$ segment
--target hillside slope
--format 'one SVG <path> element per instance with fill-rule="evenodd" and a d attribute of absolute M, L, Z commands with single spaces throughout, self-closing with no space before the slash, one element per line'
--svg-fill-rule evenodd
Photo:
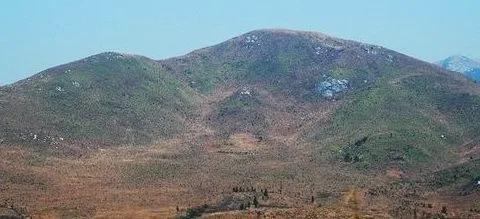
<path fill-rule="evenodd" d="M 85 141 L 106 144 L 118 143 L 127 144 L 147 143 L 159 138 L 167 138 L 186 130 L 182 121 L 192 110 L 195 104 L 195 93 L 160 67 L 157 62 L 144 57 L 111 53 L 102 53 L 88 58 L 46 70 L 32 77 L 8 86 L 1 88 L 0 99 L 2 101 L 0 122 L 2 130 L 2 137 L 15 142 L 38 144 L 60 144 L 64 141 Z"/>

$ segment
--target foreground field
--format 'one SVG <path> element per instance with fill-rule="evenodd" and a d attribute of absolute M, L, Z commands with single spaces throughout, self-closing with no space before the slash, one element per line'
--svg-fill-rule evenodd
<path fill-rule="evenodd" d="M 404 174 L 401 170 L 375 171 L 360 171 L 333 163 L 314 163 L 300 153 L 280 159 L 272 154 L 273 150 L 264 148 L 260 151 L 255 149 L 268 146 L 250 142 L 250 147 L 235 148 L 242 151 L 228 152 L 209 148 L 186 154 L 187 147 L 179 147 L 183 142 L 167 142 L 156 146 L 140 148 L 93 149 L 86 153 L 69 156 L 47 155 L 13 146 L 0 147 L 1 164 L 0 202 L 4 208 L 11 208 L 18 213 L 37 218 L 61 218 L 84 217 L 111 218 L 171 218 L 188 215 L 193 216 L 202 213 L 205 218 L 249 218 L 255 216 L 262 218 L 315 218 L 322 217 L 343 218 L 349 216 L 384 218 L 415 215 L 427 217 L 436 215 L 463 216 L 478 215 L 478 189 L 462 196 L 451 197 L 442 192 L 435 192 L 418 181 L 418 176 Z M 259 202 L 256 208 L 253 199 Z"/>

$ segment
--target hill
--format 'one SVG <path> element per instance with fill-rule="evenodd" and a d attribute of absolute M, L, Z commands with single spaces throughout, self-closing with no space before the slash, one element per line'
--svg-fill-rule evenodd
<path fill-rule="evenodd" d="M 80 143 L 85 141 L 106 144 L 120 143 L 125 144 L 140 144 L 164 137 L 172 136 L 186 129 L 182 121 L 190 112 L 195 104 L 195 92 L 168 73 L 155 61 L 141 56 L 127 55 L 109 52 L 100 54 L 67 64 L 46 70 L 29 78 L 1 88 L 0 98 L 2 102 L 0 123 L 2 128 L 2 137 L 9 141 L 27 143 L 37 145 L 60 144 L 64 141 Z"/>
<path fill-rule="evenodd" d="M 364 164 L 397 162 L 423 163 L 439 159 L 445 162 L 451 154 L 445 153 L 465 140 L 476 136 L 477 126 L 467 121 L 480 119 L 475 109 L 478 105 L 478 88 L 464 78 L 452 76 L 447 72 L 428 64 L 381 47 L 339 39 L 316 33 L 285 30 L 261 30 L 248 33 L 215 46 L 195 51 L 185 56 L 162 61 L 165 65 L 199 92 L 207 95 L 220 87 L 236 87 L 240 89 L 252 89 L 253 98 L 239 98 L 237 93 L 215 107 L 224 111 L 213 115 L 213 121 L 223 121 L 214 125 L 222 132 L 232 123 L 237 127 L 252 127 L 255 133 L 263 133 L 262 138 L 289 138 L 295 134 L 295 140 L 312 145 L 320 153 L 329 150 L 347 160 Z M 288 121 L 287 125 L 282 124 L 284 130 L 279 134 L 277 117 Z M 360 149 L 354 142 L 366 138 Z M 304 116 L 312 116 L 308 122 L 301 121 Z M 323 110 L 323 116 L 314 115 L 317 110 Z M 331 111 L 325 109 L 335 106 Z M 235 117 L 242 117 L 234 122 Z"/>
<path fill-rule="evenodd" d="M 346 161 L 366 166 L 382 163 L 424 164 L 449 161 L 451 154 L 447 151 L 467 140 L 476 137 L 480 122 L 480 116 L 475 109 L 479 106 L 478 88 L 463 78 L 451 76 L 447 72 L 428 64 L 381 47 L 330 37 L 319 33 L 285 30 L 257 30 L 214 46 L 192 52 L 184 56 L 165 60 L 155 61 L 144 57 L 114 53 L 104 53 L 44 71 L 30 78 L 2 88 L 1 100 L 5 103 L 1 109 L 4 140 L 19 142 L 59 144 L 64 140 L 73 144 L 93 142 L 97 145 L 147 144 L 163 139 L 176 138 L 191 131 L 193 127 L 204 126 L 214 129 L 214 137 L 227 138 L 236 134 L 247 133 L 264 140 L 292 139 L 312 146 L 318 154 L 325 155 L 325 150 Z M 202 113 L 204 103 L 227 87 L 233 91 L 211 106 L 208 114 L 193 120 Z M 310 117 L 308 122 L 301 120 Z"/>

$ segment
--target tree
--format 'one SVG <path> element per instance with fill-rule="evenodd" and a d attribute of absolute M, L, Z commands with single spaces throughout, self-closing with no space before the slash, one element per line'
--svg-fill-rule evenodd
<path fill-rule="evenodd" d="M 447 207 L 445 206 L 443 206 L 441 212 L 442 214 L 446 215 L 449 213 L 447 211 Z"/>
<path fill-rule="evenodd" d="M 259 204 L 256 196 L 254 196 L 253 203 L 254 207 L 257 208 L 258 208 Z"/>

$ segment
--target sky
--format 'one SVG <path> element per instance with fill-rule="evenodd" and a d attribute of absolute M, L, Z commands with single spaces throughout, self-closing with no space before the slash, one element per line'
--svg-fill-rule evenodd
<path fill-rule="evenodd" d="M 464 55 L 475 58 L 480 58 L 480 0 L 371 0 L 367 1 L 349 0 L 337 0 L 333 1 L 311 0 L 284 1 L 276 0 L 243 0 L 239 1 L 211 0 L 177 0 L 171 1 L 153 0 L 149 1 L 99 0 L 44 0 L 40 1 L 26 0 L 0 1 L 0 84 L 4 85 L 28 77 L 45 69 L 106 51 L 112 51 L 144 55 L 154 59 L 161 59 L 184 54 L 196 49 L 216 44 L 252 30 L 264 28 L 280 28 L 316 31 L 335 36 L 380 45 L 426 61 L 436 61 L 451 55 Z"/>

